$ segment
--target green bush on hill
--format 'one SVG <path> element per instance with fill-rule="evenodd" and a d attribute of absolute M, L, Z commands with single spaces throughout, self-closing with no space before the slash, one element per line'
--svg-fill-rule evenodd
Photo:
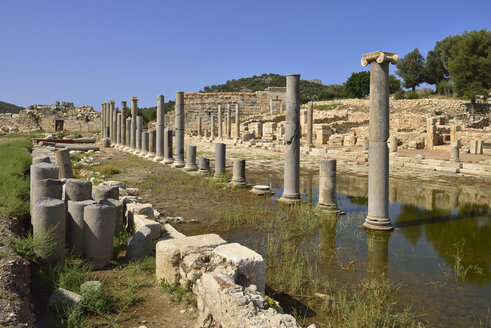
<path fill-rule="evenodd" d="M 19 111 L 24 109 L 23 107 L 12 104 L 6 102 L 0 101 L 0 113 L 15 113 L 15 114 L 19 113 Z"/>

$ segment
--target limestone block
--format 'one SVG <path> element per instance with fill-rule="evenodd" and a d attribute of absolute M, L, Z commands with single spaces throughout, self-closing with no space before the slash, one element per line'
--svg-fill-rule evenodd
<path fill-rule="evenodd" d="M 123 189 L 126 189 L 126 183 L 121 181 L 107 181 L 105 184 L 109 186 L 116 186 Z"/>
<path fill-rule="evenodd" d="M 173 283 L 178 282 L 180 278 L 179 268 L 181 261 L 185 254 L 198 249 L 212 249 L 218 246 L 226 243 L 226 241 L 216 234 L 206 234 L 189 237 L 159 241 L 156 246 L 156 277 L 159 281 L 163 277 L 167 283 Z"/>
<path fill-rule="evenodd" d="M 134 217 L 136 215 L 143 215 L 147 217 L 153 217 L 153 208 L 152 204 L 147 203 L 141 204 L 143 203 L 136 203 L 132 202 L 126 204 L 126 210 L 125 215 L 127 222 L 128 228 L 138 230 L 135 226 Z"/>
<path fill-rule="evenodd" d="M 134 230 L 137 231 L 141 229 L 142 227 L 147 226 L 151 231 L 151 238 L 153 239 L 157 239 L 160 237 L 161 233 L 161 228 L 160 223 L 149 219 L 144 215 L 137 214 L 133 216 L 134 226 Z"/>
<path fill-rule="evenodd" d="M 153 248 L 152 237 L 152 230 L 147 226 L 142 226 L 135 234 L 131 239 L 128 244 L 126 252 L 126 260 L 134 260 L 146 257 L 152 255 Z"/>
<path fill-rule="evenodd" d="M 197 324 L 198 327 L 209 327 L 215 324 L 225 328 L 239 327 L 250 328 L 268 327 L 283 328 L 300 328 L 294 317 L 285 314 L 281 314 L 269 307 L 263 296 L 236 284 L 232 278 L 222 274 L 216 273 L 204 273 L 197 281 L 193 290 L 197 298 L 197 305 L 199 313 Z"/>
<path fill-rule="evenodd" d="M 229 244 L 221 245 L 214 249 L 213 252 L 221 256 L 238 268 L 239 272 L 246 276 L 251 283 L 257 286 L 257 290 L 264 295 L 265 289 L 265 263 L 263 258 L 261 255 L 250 249 L 237 243 L 231 243 Z"/>
<path fill-rule="evenodd" d="M 92 281 L 87 281 L 83 283 L 80 287 L 80 292 L 83 296 L 85 294 L 94 293 L 100 291 L 102 288 L 102 283 L 99 281 L 96 280 Z"/>

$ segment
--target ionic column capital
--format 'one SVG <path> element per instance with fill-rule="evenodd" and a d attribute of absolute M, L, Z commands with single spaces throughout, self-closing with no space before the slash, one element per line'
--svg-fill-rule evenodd
<path fill-rule="evenodd" d="M 133 101 L 137 101 L 140 99 L 137 97 L 130 97 L 130 100 Z"/>
<path fill-rule="evenodd" d="M 115 100 L 109 100 L 108 103 L 113 105 L 117 102 Z"/>
<path fill-rule="evenodd" d="M 380 64 L 384 62 L 389 62 L 393 64 L 397 64 L 399 60 L 399 56 L 397 54 L 388 52 L 376 51 L 378 52 L 367 53 L 369 54 L 364 54 L 361 59 L 361 64 L 362 66 L 366 66 L 370 63 L 374 61 L 375 61 Z"/>

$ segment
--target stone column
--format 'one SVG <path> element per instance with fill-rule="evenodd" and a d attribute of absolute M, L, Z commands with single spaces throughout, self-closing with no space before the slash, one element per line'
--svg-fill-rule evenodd
<path fill-rule="evenodd" d="M 57 165 L 49 163 L 39 163 L 30 166 L 30 204 L 31 218 L 33 214 L 32 210 L 34 203 L 37 199 L 35 196 L 35 186 L 38 181 L 45 179 L 58 179 L 59 175 L 59 168 Z"/>
<path fill-rule="evenodd" d="M 273 99 L 270 99 L 270 106 L 269 104 L 270 110 L 270 115 L 273 115 Z"/>
<path fill-rule="evenodd" d="M 34 200 L 39 200 L 37 199 L 45 198 L 62 199 L 62 195 L 63 185 L 61 180 L 57 179 L 53 179 L 47 178 L 49 179 L 45 179 L 39 180 L 34 183 L 34 187 L 32 191 Z"/>
<path fill-rule="evenodd" d="M 130 150 L 131 152 L 135 151 L 136 147 L 136 130 L 137 124 L 136 120 L 137 114 L 137 103 L 139 99 L 138 97 L 131 97 L 130 100 L 132 101 L 131 110 L 132 117 L 131 126 Z"/>
<path fill-rule="evenodd" d="M 124 149 L 126 147 L 127 141 L 126 143 L 127 137 L 127 126 L 126 128 L 127 120 L 127 115 L 126 117 L 127 108 L 126 101 L 121 101 L 121 132 L 120 149 Z"/>
<path fill-rule="evenodd" d="M 172 164 L 174 160 L 173 157 L 173 150 L 172 152 L 173 146 L 173 130 L 166 128 L 164 130 L 164 154 L 163 163 L 166 164 Z"/>
<path fill-rule="evenodd" d="M 108 265 L 113 256 L 113 244 L 115 227 L 116 209 L 114 206 L 102 205 L 100 204 L 86 205 L 84 209 L 83 248 L 83 252 L 88 262 L 92 263 L 94 269 L 101 269 Z"/>
<path fill-rule="evenodd" d="M 143 133 L 142 131 L 142 138 L 141 151 L 139 155 L 142 156 L 146 156 L 148 153 L 149 139 L 149 135 L 148 131 L 144 131 Z"/>
<path fill-rule="evenodd" d="M 156 130 L 151 130 L 153 131 L 149 131 L 149 140 L 148 153 L 146 157 L 147 158 L 153 158 L 155 157 L 156 147 Z M 163 147 L 163 142 L 162 145 Z"/>
<path fill-rule="evenodd" d="M 111 120 L 109 108 L 109 103 L 105 103 L 104 105 L 105 109 L 105 118 L 106 116 L 105 123 L 105 138 L 110 138 L 110 120 Z"/>
<path fill-rule="evenodd" d="M 432 150 L 434 146 L 438 145 L 437 140 L 437 132 L 436 125 L 437 119 L 434 117 L 429 117 L 431 118 L 427 118 L 427 139 L 426 143 L 427 143 L 426 147 L 428 150 Z"/>
<path fill-rule="evenodd" d="M 245 170 L 246 166 L 246 161 L 243 159 L 234 159 L 233 170 L 233 176 L 230 183 L 229 184 L 233 187 L 240 188 L 244 188 L 248 186 L 246 179 L 246 174 Z"/>
<path fill-rule="evenodd" d="M 389 63 L 397 64 L 398 60 L 398 55 L 393 53 L 381 52 L 375 52 L 368 54 L 362 56 L 361 63 L 364 67 L 370 64 L 371 69 L 370 78 L 370 100 L 369 123 L 369 161 L 368 184 L 368 215 L 363 225 L 365 228 L 377 230 L 393 230 L 394 227 L 390 220 L 388 211 L 389 183 L 389 160 L 387 142 L 389 135 Z"/>
<path fill-rule="evenodd" d="M 309 146 L 313 144 L 313 102 L 309 102 L 308 104 L 307 111 L 307 145 L 309 145 Z"/>
<path fill-rule="evenodd" d="M 41 198 L 34 203 L 32 221 L 34 237 L 40 237 L 45 236 L 48 230 L 53 231 L 54 237 L 56 244 L 51 254 L 39 254 L 40 257 L 48 263 L 52 265 L 63 265 L 65 260 L 65 235 L 66 213 L 66 205 L 61 199 Z M 42 249 L 36 251 L 42 252 Z"/>
<path fill-rule="evenodd" d="M 78 201 L 68 200 L 67 205 L 67 224 L 66 228 L 68 237 L 68 241 L 70 253 L 74 256 L 83 256 L 83 244 L 84 210 L 85 206 L 91 205 L 97 203 L 93 200 L 86 200 Z"/>
<path fill-rule="evenodd" d="M 121 113 L 117 113 L 116 133 L 116 148 L 120 149 L 119 148 L 121 144 L 121 117 L 122 119 Z"/>
<path fill-rule="evenodd" d="M 330 211 L 339 212 L 337 205 L 336 198 L 336 159 L 328 159 L 320 161 L 319 176 L 319 201 L 317 206 L 321 209 Z"/>
<path fill-rule="evenodd" d="M 458 163 L 459 162 L 460 162 L 459 152 L 459 148 L 456 146 L 451 146 L 450 150 L 451 155 L 450 160 Z"/>
<path fill-rule="evenodd" d="M 101 104 L 101 139 L 102 141 L 105 137 L 105 111 L 104 104 Z"/>
<path fill-rule="evenodd" d="M 284 191 L 279 201 L 285 203 L 295 203 L 301 201 L 299 190 L 300 182 L 300 139 L 301 135 L 300 126 L 300 74 L 290 74 L 286 76 L 286 103 L 285 126 L 285 132 L 284 139 L 286 143 L 284 166 Z"/>
<path fill-rule="evenodd" d="M 94 200 L 98 202 L 105 199 L 119 199 L 119 187 L 117 186 L 100 185 L 93 188 L 94 197 Z"/>
<path fill-rule="evenodd" d="M 122 231 L 124 218 L 124 210 L 122 201 L 120 201 L 116 199 L 105 199 L 98 202 L 100 203 L 98 204 L 112 206 L 116 208 L 115 225 L 114 236 L 118 236 L 121 231 Z"/>
<path fill-rule="evenodd" d="M 199 168 L 198 172 L 201 174 L 206 175 L 210 174 L 210 160 L 207 158 L 203 156 L 200 156 L 199 159 Z"/>
<path fill-rule="evenodd" d="M 69 200 L 78 201 L 88 200 L 92 198 L 92 183 L 89 181 L 70 178 L 66 180 L 65 185 L 65 200 Z"/>
<path fill-rule="evenodd" d="M 140 154 L 142 145 L 143 122 L 143 117 L 141 116 L 136 116 L 136 133 L 135 138 L 136 136 L 135 145 L 135 151 L 132 153 L 136 155 Z"/>
<path fill-rule="evenodd" d="M 223 138 L 222 123 L 222 109 L 221 105 L 218 105 L 218 138 L 221 139 Z"/>
<path fill-rule="evenodd" d="M 228 104 L 227 109 L 227 139 L 231 139 L 231 108 L 231 104 Z"/>
<path fill-rule="evenodd" d="M 114 100 L 110 100 L 109 103 L 111 116 L 110 129 L 110 134 L 111 144 L 115 144 L 116 140 L 116 117 L 115 102 Z"/>
<path fill-rule="evenodd" d="M 235 135 L 237 140 L 240 139 L 240 119 L 239 104 L 236 104 L 235 113 L 235 121 L 236 135 Z"/>
<path fill-rule="evenodd" d="M 131 148 L 131 139 L 132 129 L 131 131 L 132 123 L 132 118 L 130 117 L 129 116 L 126 120 L 126 146 L 124 150 L 127 152 L 129 152 Z"/>
<path fill-rule="evenodd" d="M 158 95 L 157 100 L 157 119 L 156 128 L 155 157 L 154 161 L 158 162 L 164 160 L 164 129 L 165 127 L 164 122 L 164 118 L 165 114 L 164 107 L 165 103 L 163 95 Z"/>
<path fill-rule="evenodd" d="M 215 116 L 216 115 L 212 114 L 210 116 L 210 125 L 211 123 L 210 130 L 210 139 L 213 140 L 214 140 L 215 136 Z"/>
<path fill-rule="evenodd" d="M 389 139 L 389 152 L 394 153 L 392 152 L 397 152 L 398 148 L 398 144 L 397 137 L 393 136 L 390 136 Z"/>
<path fill-rule="evenodd" d="M 197 147 L 195 146 L 188 146 L 187 148 L 187 152 L 186 163 L 184 169 L 184 170 L 189 171 L 194 171 L 198 170 L 198 167 L 196 163 L 196 153 Z"/>
<path fill-rule="evenodd" d="M 219 179 L 226 179 L 226 145 L 222 143 L 216 143 L 215 148 L 216 148 L 215 153 L 215 171 L 214 178 Z"/>
<path fill-rule="evenodd" d="M 59 174 L 58 178 L 61 179 L 68 178 L 72 178 L 74 177 L 69 151 L 68 149 L 62 149 L 55 152 L 56 162 L 59 168 Z"/>
<path fill-rule="evenodd" d="M 175 158 L 173 166 L 176 168 L 181 168 L 185 166 L 184 157 L 184 128 L 185 130 L 184 124 L 185 120 L 184 105 L 184 92 L 180 91 L 181 92 L 176 92 L 175 117 Z"/>
<path fill-rule="evenodd" d="M 201 110 L 200 110 L 198 114 L 198 137 L 202 137 L 202 125 Z"/>

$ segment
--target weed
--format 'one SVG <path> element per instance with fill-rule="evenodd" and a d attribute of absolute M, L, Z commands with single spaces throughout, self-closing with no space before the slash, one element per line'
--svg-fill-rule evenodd
<path fill-rule="evenodd" d="M 93 171 L 98 172 L 102 175 L 106 177 L 106 178 L 116 174 L 122 173 L 120 172 L 122 171 L 118 168 L 114 167 L 110 165 L 100 165 L 102 166 L 92 167 Z"/>
<path fill-rule="evenodd" d="M 4 250 L 1 250 L 0 253 L 0 259 L 5 258 L 5 257 L 9 256 L 9 252 Z"/>
<path fill-rule="evenodd" d="M 118 235 L 114 237 L 114 241 L 113 256 L 114 259 L 117 259 L 119 255 L 122 251 L 126 250 L 127 246 L 127 239 L 131 237 L 132 235 L 130 231 L 125 227 L 123 227 L 123 228 L 119 233 Z"/>
<path fill-rule="evenodd" d="M 179 304 L 185 301 L 188 305 L 190 304 L 196 307 L 196 301 L 193 295 L 192 291 L 192 287 L 197 279 L 199 278 L 199 274 L 191 281 L 186 281 L 185 285 L 183 286 L 176 282 L 171 284 L 166 282 L 163 277 L 161 281 L 162 291 L 170 296 L 171 302 L 175 304 Z"/>
<path fill-rule="evenodd" d="M 56 226 L 53 226 L 40 235 L 34 236 L 30 231 L 24 236 L 15 237 L 11 240 L 10 245 L 17 253 L 26 259 L 34 263 L 40 263 L 42 259 L 48 257 L 53 251 L 57 245 L 56 234 Z"/>
<path fill-rule="evenodd" d="M 144 258 L 129 262 L 129 266 L 131 266 L 136 270 L 153 273 L 155 272 L 156 265 L 155 260 L 155 256 L 149 256 Z"/>
<path fill-rule="evenodd" d="M 91 280 L 92 265 L 84 261 L 71 261 L 61 268 L 57 270 L 57 287 L 62 288 L 78 293 L 79 291 L 80 285 L 87 281 Z"/>

